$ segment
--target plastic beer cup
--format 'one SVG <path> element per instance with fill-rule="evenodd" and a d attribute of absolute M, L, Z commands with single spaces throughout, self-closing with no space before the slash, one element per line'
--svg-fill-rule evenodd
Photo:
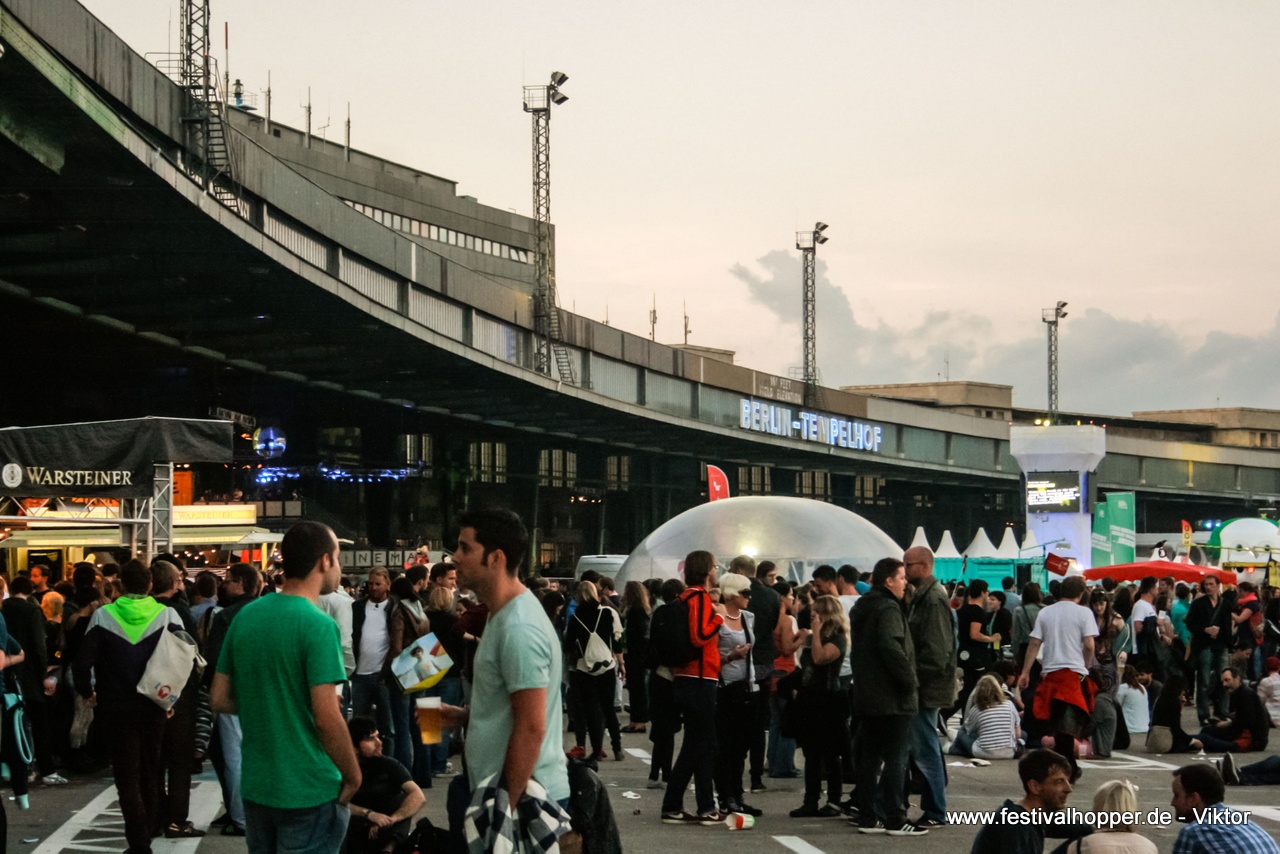
<path fill-rule="evenodd" d="M 424 744 L 438 744 L 442 741 L 441 698 L 437 697 L 416 699 L 416 710 L 421 741 Z"/>

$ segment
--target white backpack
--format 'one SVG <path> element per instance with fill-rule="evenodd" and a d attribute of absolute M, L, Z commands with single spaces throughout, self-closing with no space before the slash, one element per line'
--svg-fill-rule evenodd
<path fill-rule="evenodd" d="M 615 660 L 610 646 L 598 635 L 597 630 L 604 610 L 602 606 L 598 611 L 595 628 L 589 630 L 588 640 L 576 667 L 580 671 L 592 674 L 599 674 L 605 672 L 614 666 Z M 575 614 L 574 618 L 586 629 L 586 624 Z"/>
<path fill-rule="evenodd" d="M 160 629 L 160 635 L 155 649 L 149 659 L 144 673 L 137 686 L 137 691 L 167 711 L 176 705 L 194 666 L 203 669 L 205 662 L 198 652 L 198 648 L 193 638 L 185 631 L 170 631 L 165 627 Z"/>

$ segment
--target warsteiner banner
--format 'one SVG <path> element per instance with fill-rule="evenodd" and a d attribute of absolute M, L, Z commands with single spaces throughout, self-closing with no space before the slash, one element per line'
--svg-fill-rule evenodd
<path fill-rule="evenodd" d="M 150 497 L 153 486 L 153 465 L 166 462 L 229 462 L 233 459 L 231 423 L 224 421 L 162 418 L 144 418 L 126 420 L 33 427 L 0 429 L 0 495 L 20 497 L 52 497 L 57 496 L 139 498 Z"/>

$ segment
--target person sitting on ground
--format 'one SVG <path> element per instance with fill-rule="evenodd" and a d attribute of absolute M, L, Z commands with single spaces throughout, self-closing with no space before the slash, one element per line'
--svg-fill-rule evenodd
<path fill-rule="evenodd" d="M 1124 717 L 1126 728 L 1131 739 L 1131 744 L 1136 744 L 1144 740 L 1150 727 L 1150 708 L 1146 689 L 1139 680 L 1138 668 L 1133 665 L 1126 665 L 1122 672 L 1122 680 L 1116 692 L 1115 701 Z"/>
<path fill-rule="evenodd" d="M 1070 779 L 1072 767 L 1066 758 L 1051 750 L 1035 749 L 1026 753 L 1019 762 L 1018 769 L 1025 796 L 1017 802 L 1007 799 L 991 823 L 983 826 L 973 841 L 970 854 L 1043 854 L 1045 838 L 1072 839 L 1093 834 L 1093 827 L 1087 824 L 1059 823 L 1050 820 L 1029 822 L 1022 813 L 1055 813 L 1063 809 L 1073 789 Z"/>
<path fill-rule="evenodd" d="M 1272 655 L 1265 660 L 1265 671 L 1267 675 L 1260 681 L 1257 687 L 1257 695 L 1261 699 L 1268 714 L 1272 727 L 1280 727 L 1280 657 Z"/>
<path fill-rule="evenodd" d="M 1224 691 L 1230 695 L 1230 713 L 1227 719 L 1213 722 L 1202 730 L 1192 741 L 1192 748 L 1201 748 L 1208 752 L 1246 752 L 1266 750 L 1269 737 L 1270 720 L 1259 696 L 1244 682 L 1242 669 L 1236 664 L 1223 668 L 1221 681 Z"/>
<path fill-rule="evenodd" d="M 1178 820 L 1188 825 L 1180 830 L 1172 850 L 1173 854 L 1216 854 L 1230 851 L 1251 854 L 1280 854 L 1280 847 L 1264 829 L 1245 817 L 1249 814 L 1232 810 L 1224 804 L 1225 790 L 1223 779 L 1217 769 L 1203 762 L 1181 767 L 1173 772 L 1171 804 Z"/>
<path fill-rule="evenodd" d="M 1073 849 L 1080 854 L 1155 854 L 1158 850 L 1154 843 L 1137 832 L 1137 822 L 1126 822 L 1119 819 L 1126 816 L 1136 818 L 1138 812 L 1137 791 L 1135 786 L 1128 781 L 1113 780 L 1102 784 L 1096 791 L 1093 798 L 1093 809 L 1098 819 L 1098 832 L 1081 840 L 1080 845 Z"/>
<path fill-rule="evenodd" d="M 1272 755 L 1258 762 L 1243 766 L 1239 766 L 1232 754 L 1228 753 L 1214 765 L 1218 767 L 1226 785 L 1255 786 L 1280 785 L 1280 755 Z"/>
<path fill-rule="evenodd" d="M 348 730 L 357 754 L 362 776 L 361 785 L 351 799 L 350 807 L 351 817 L 345 844 L 346 854 L 390 854 L 408 839 L 413 818 L 425 803 L 425 796 L 404 765 L 395 759 L 383 755 L 381 735 L 374 720 L 369 717 L 357 716 L 348 721 Z"/>
<path fill-rule="evenodd" d="M 1184 703 L 1184 694 L 1187 684 L 1186 678 L 1181 673 L 1174 673 L 1169 676 L 1156 700 L 1151 716 L 1151 726 L 1146 744 L 1148 752 L 1160 754 L 1167 753 L 1185 753 L 1192 749 L 1192 738 L 1182 729 L 1181 722 Z"/>
<path fill-rule="evenodd" d="M 965 730 L 973 735 L 972 752 L 973 757 L 986 760 L 1013 759 L 1018 755 L 1021 747 L 1020 739 L 1021 735 L 1018 713 L 1012 701 L 1006 697 L 1000 682 L 995 675 L 987 674 L 980 679 L 974 690 L 975 701 L 973 706 L 966 714 L 964 724 Z"/>

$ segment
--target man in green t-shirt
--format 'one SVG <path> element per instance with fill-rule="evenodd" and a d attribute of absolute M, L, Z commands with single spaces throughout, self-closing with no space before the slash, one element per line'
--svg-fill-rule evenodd
<path fill-rule="evenodd" d="M 230 627 L 220 653 L 211 691 L 212 708 L 219 713 L 238 714 L 243 729 L 241 790 L 245 805 L 247 841 L 250 854 L 336 854 L 342 844 L 349 819 L 348 803 L 362 781 L 357 760 L 340 708 L 336 687 L 346 679 L 337 624 L 317 607 L 319 597 L 336 589 L 340 579 L 339 545 L 331 529 L 319 523 L 302 522 L 288 530 L 281 545 L 285 579 L 283 590 L 245 605 Z"/>
<path fill-rule="evenodd" d="M 457 550 L 453 554 L 459 584 L 473 591 L 491 611 L 474 660 L 470 709 L 443 705 L 444 724 L 452 728 L 469 724 L 466 752 L 467 767 L 472 790 L 491 775 L 502 774 L 513 807 L 524 793 L 531 777 L 543 786 L 551 799 L 567 805 L 570 792 L 562 741 L 561 652 L 556 633 L 539 602 L 518 578 L 519 567 L 528 549 L 528 534 L 518 516 L 507 510 L 473 510 L 461 516 Z"/>

